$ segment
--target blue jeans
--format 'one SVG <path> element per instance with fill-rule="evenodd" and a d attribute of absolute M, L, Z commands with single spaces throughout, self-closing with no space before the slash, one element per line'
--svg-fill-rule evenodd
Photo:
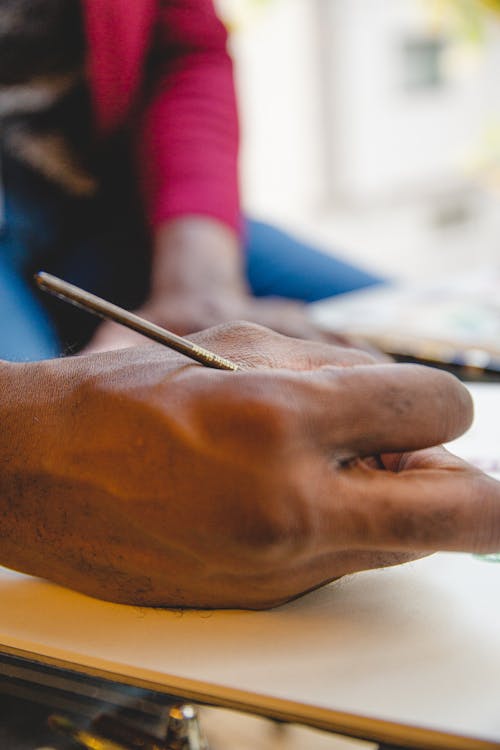
<path fill-rule="evenodd" d="M 130 189 L 127 169 L 122 160 L 114 160 L 109 179 L 104 178 L 98 195 L 89 199 L 71 198 L 31 170 L 4 156 L 2 165 L 4 192 L 3 218 L 0 233 L 0 359 L 19 361 L 38 360 L 76 351 L 90 338 L 98 322 L 94 317 L 35 291 L 31 276 L 38 269 L 46 270 L 127 308 L 133 308 L 141 304 L 148 292 L 149 260 L 146 252 L 147 238 L 137 212 L 137 198 Z M 248 220 L 246 235 L 247 276 L 252 292 L 257 296 L 273 295 L 309 302 L 379 283 L 381 279 L 337 259 L 266 224 Z"/>

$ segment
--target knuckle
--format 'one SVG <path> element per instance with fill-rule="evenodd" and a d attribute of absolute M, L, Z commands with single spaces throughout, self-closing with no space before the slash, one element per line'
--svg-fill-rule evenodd
<path fill-rule="evenodd" d="M 217 326 L 192 337 L 193 341 L 210 348 L 215 346 L 215 350 L 247 368 L 253 368 L 265 366 L 276 366 L 274 353 L 279 346 L 278 342 L 284 337 L 277 333 L 256 323 L 237 320 Z"/>
<path fill-rule="evenodd" d="M 287 476 L 281 477 L 279 482 L 275 482 L 274 493 L 273 488 L 268 487 L 247 510 L 246 517 L 240 516 L 237 524 L 238 528 L 233 538 L 237 543 L 239 558 L 250 563 L 252 570 L 272 567 L 274 571 L 279 564 L 293 565 L 293 561 L 304 558 L 308 554 L 317 524 L 317 518 L 308 497 L 304 496 L 303 482 L 294 480 L 294 472 L 290 471 Z"/>
<path fill-rule="evenodd" d="M 209 329 L 210 338 L 222 339 L 225 342 L 241 344 L 243 340 L 246 344 L 257 343 L 273 335 L 277 336 L 279 335 L 258 324 L 242 320 L 236 320 L 222 323 Z M 194 337 L 198 340 L 200 338 L 206 338 L 206 332 L 202 332 Z"/>
<path fill-rule="evenodd" d="M 285 513 L 278 509 L 274 500 L 270 499 L 266 502 L 260 503 L 252 508 L 251 515 L 239 529 L 240 535 L 239 541 L 243 550 L 247 550 L 256 561 L 270 558 L 281 557 L 288 537 L 288 520 Z"/>
<path fill-rule="evenodd" d="M 337 367 L 346 368 L 367 365 L 376 365 L 377 361 L 374 356 L 367 352 L 359 349 L 350 347 L 337 346 L 335 347 L 336 363 Z"/>
<path fill-rule="evenodd" d="M 230 378 L 212 382 L 209 393 L 199 393 L 199 405 L 210 418 L 212 428 L 227 432 L 227 436 L 234 439 L 235 435 L 261 452 L 267 447 L 271 447 L 277 452 L 287 447 L 298 431 L 297 410 L 285 384 L 284 378 L 276 376 L 276 374 L 242 372 L 231 374 Z"/>

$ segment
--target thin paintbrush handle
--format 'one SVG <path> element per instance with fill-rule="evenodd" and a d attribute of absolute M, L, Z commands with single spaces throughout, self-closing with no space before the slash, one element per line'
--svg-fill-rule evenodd
<path fill-rule="evenodd" d="M 111 320 L 131 329 L 157 342 L 165 345 L 208 367 L 225 370 L 237 371 L 238 365 L 178 335 L 148 321 L 95 295 L 85 291 L 50 274 L 43 272 L 38 272 L 34 278 L 39 288 L 52 294 L 57 297 L 106 320 Z"/>

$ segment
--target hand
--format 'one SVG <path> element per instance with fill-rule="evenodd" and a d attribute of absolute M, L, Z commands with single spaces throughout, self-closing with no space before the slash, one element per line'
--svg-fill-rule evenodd
<path fill-rule="evenodd" d="M 243 266 L 243 252 L 239 246 L 239 240 L 229 229 L 216 221 L 205 217 L 184 217 L 165 223 L 156 233 L 151 275 L 151 288 L 149 298 L 136 313 L 150 321 L 181 335 L 185 335 L 220 324 L 237 320 L 246 320 L 263 325 L 289 336 L 343 345 L 351 345 L 345 337 L 322 331 L 309 319 L 306 306 L 301 302 L 280 298 L 254 298 L 246 284 Z M 144 337 L 114 323 L 106 322 L 100 325 L 85 352 L 106 351 L 145 343 Z"/>
<path fill-rule="evenodd" d="M 378 359 L 388 361 L 382 354 L 359 342 L 353 342 L 345 336 L 320 330 L 309 318 L 306 312 L 306 306 L 295 301 L 278 298 L 255 298 L 245 294 L 228 294 L 224 297 L 211 299 L 182 292 L 171 294 L 161 300 L 149 300 L 143 307 L 135 311 L 138 315 L 179 335 L 187 335 L 205 328 L 237 320 L 244 320 L 261 324 L 278 332 L 292 337 L 320 341 L 327 343 L 358 348 L 365 348 Z M 144 344 L 147 340 L 144 336 L 116 323 L 106 321 L 99 326 L 93 338 L 85 348 L 83 353 L 96 353 Z"/>
<path fill-rule="evenodd" d="M 448 373 L 413 365 L 375 364 L 363 353 L 289 339 L 256 326 L 237 324 L 206 331 L 192 339 L 242 365 L 238 372 L 211 371 L 157 345 L 103 354 L 37 363 L 4 365 L 0 370 L 2 429 L 0 436 L 0 530 L 2 563 L 106 599 L 144 605 L 259 608 L 273 606 L 347 573 L 397 563 L 437 550 L 493 551 L 500 548 L 500 484 L 433 445 L 455 438 L 469 426 L 472 414 L 470 397 L 462 385 Z"/>

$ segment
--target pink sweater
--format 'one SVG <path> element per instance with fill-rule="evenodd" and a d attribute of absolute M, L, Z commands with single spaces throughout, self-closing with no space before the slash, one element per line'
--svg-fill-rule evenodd
<path fill-rule="evenodd" d="M 139 174 L 143 187 L 148 217 L 153 226 L 172 218 L 192 214 L 214 217 L 238 230 L 240 225 L 237 174 L 238 129 L 231 61 L 226 49 L 227 35 L 215 13 L 212 0 L 83 0 L 88 48 L 87 70 L 97 130 L 103 137 L 125 126 L 130 129 L 135 139 Z M 155 67 L 146 73 L 147 58 L 155 44 Z"/>

